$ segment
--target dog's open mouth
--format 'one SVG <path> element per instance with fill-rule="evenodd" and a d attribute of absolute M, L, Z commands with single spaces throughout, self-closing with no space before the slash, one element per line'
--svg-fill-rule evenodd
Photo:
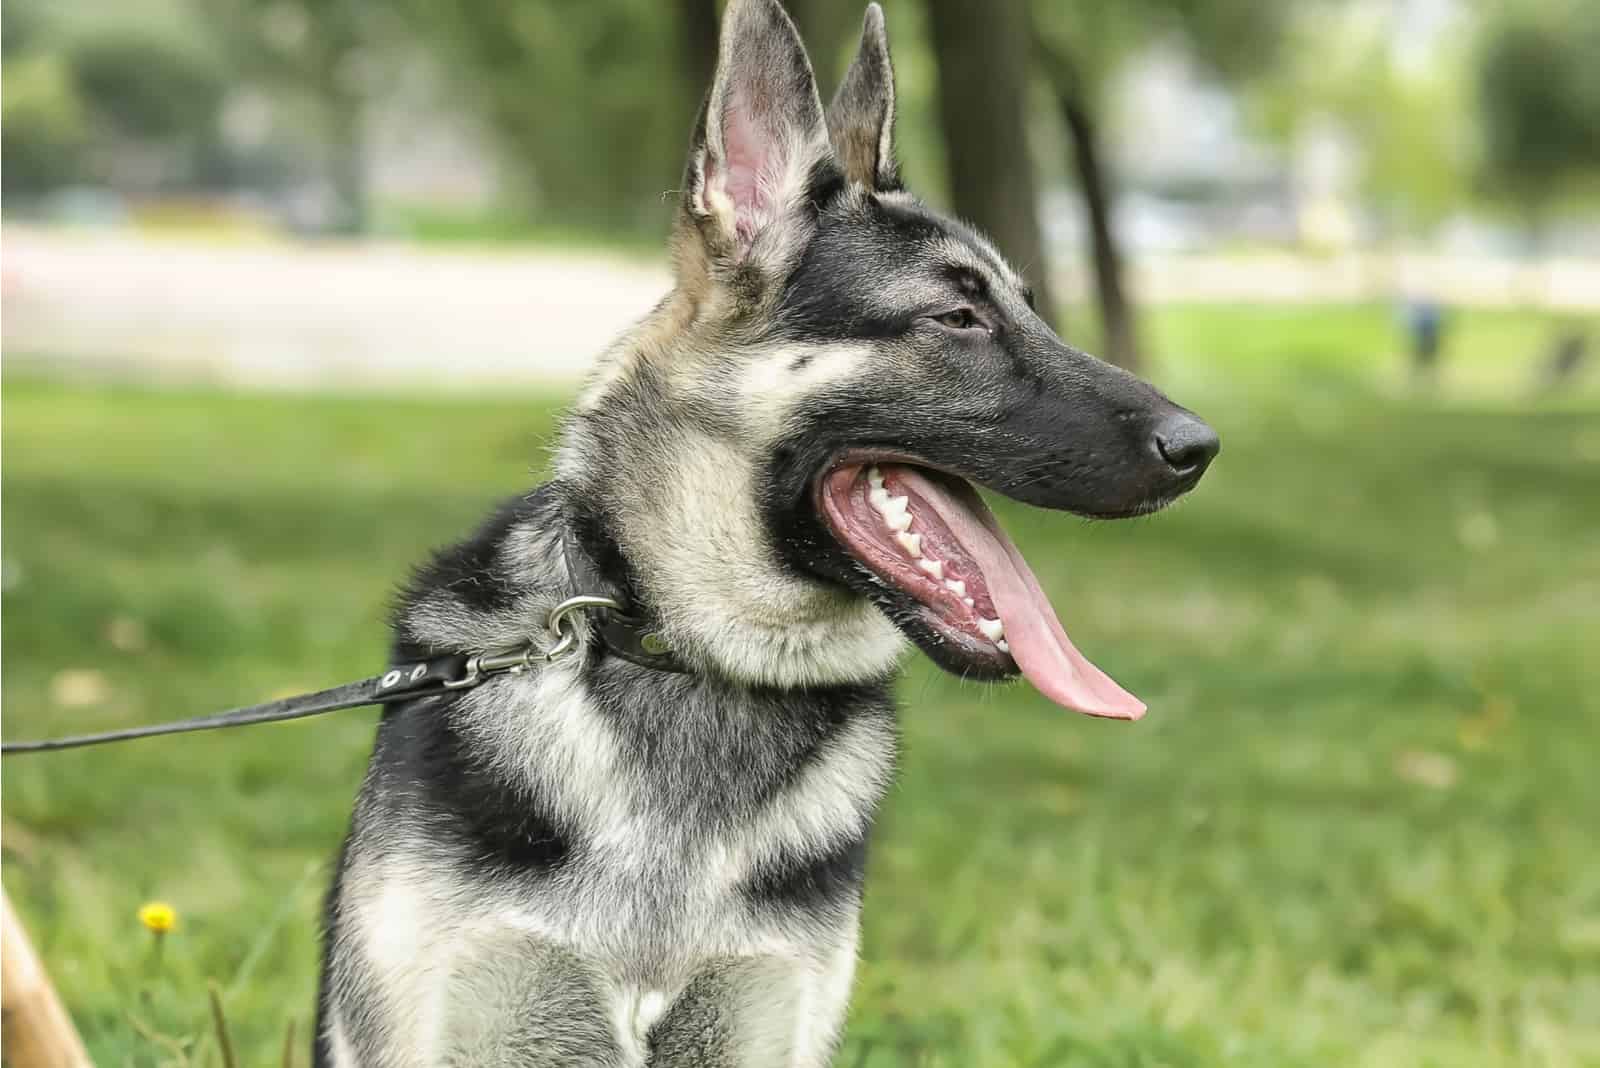
<path fill-rule="evenodd" d="M 903 462 L 845 463 L 826 472 L 816 483 L 819 509 L 836 540 L 880 582 L 908 597 L 929 627 L 973 665 L 1001 675 L 1018 670 L 1043 694 L 1064 707 L 1095 716 L 1138 720 L 1146 706 L 1091 663 L 1073 645 L 1025 559 L 972 487 L 958 478 Z"/>

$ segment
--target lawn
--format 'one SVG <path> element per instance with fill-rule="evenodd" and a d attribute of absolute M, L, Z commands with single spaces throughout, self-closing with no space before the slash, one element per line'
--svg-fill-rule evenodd
<path fill-rule="evenodd" d="M 1535 402 L 1521 385 L 1541 324 L 1515 312 L 1466 316 L 1443 398 L 1402 390 L 1383 309 L 1175 309 L 1155 316 L 1163 382 L 1220 428 L 1225 451 L 1192 501 L 1148 521 L 1099 525 L 1007 506 L 1001 511 L 1084 649 L 1152 706 L 1137 726 L 1069 717 L 1026 689 L 965 686 L 914 661 L 902 687 L 905 757 L 873 850 L 857 993 L 841 1066 L 1572 1066 L 1600 1063 L 1600 405 L 1593 391 Z M 17 738 L 167 719 L 346 680 L 382 665 L 386 602 L 409 565 L 545 470 L 561 394 L 442 400 L 236 394 L 10 380 L 4 389 L 4 734 Z M 362 771 L 375 713 L 360 710 L 313 721 L 5 761 L 4 881 L 101 1065 L 219 1064 L 205 1006 L 208 980 L 219 985 L 243 1065 L 276 1063 L 286 1026 L 310 1027 L 319 899 Z M 175 905 L 179 927 L 159 944 L 134 915 L 151 898 Z"/>

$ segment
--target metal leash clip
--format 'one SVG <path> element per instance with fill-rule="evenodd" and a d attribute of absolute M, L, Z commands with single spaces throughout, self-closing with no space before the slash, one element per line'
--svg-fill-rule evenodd
<path fill-rule="evenodd" d="M 521 673 L 537 663 L 550 663 L 570 653 L 577 645 L 577 629 L 569 618 L 574 612 L 600 609 L 622 612 L 622 605 L 612 598 L 594 595 L 578 595 L 561 602 L 551 611 L 546 623 L 547 632 L 554 641 L 550 648 L 542 651 L 533 643 L 513 649 L 475 655 L 468 659 L 463 678 L 443 682 L 446 689 L 462 689 L 474 687 L 490 676 L 503 673 Z"/>

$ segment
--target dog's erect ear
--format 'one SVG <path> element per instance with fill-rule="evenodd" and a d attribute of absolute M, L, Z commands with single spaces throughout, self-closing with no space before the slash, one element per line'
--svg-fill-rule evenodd
<path fill-rule="evenodd" d="M 901 187 L 893 147 L 895 108 L 894 77 L 882 10 L 876 2 L 867 7 L 859 48 L 827 112 L 827 124 L 833 148 L 847 178 L 879 192 Z"/>
<path fill-rule="evenodd" d="M 776 0 L 730 0 L 722 25 L 717 70 L 692 146 L 686 178 L 685 198 L 688 210 L 702 224 L 702 231 L 736 259 L 746 258 L 762 235 L 804 202 L 813 167 L 825 161 L 832 165 L 825 121 L 811 65 L 793 23 Z"/>

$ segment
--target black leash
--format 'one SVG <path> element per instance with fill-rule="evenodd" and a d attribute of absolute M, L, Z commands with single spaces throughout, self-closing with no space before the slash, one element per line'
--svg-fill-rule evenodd
<path fill-rule="evenodd" d="M 0 755 L 55 751 L 127 740 L 296 719 L 351 708 L 391 703 L 473 688 L 498 674 L 523 672 L 537 663 L 554 661 L 577 649 L 577 630 L 569 617 L 578 610 L 597 613 L 592 633 L 604 651 L 648 668 L 678 672 L 687 670 L 644 619 L 627 614 L 618 599 L 580 594 L 560 603 L 551 612 L 545 627 L 553 643 L 544 651 L 532 643 L 505 651 L 472 655 L 452 654 L 395 666 L 382 674 L 316 692 L 167 723 L 51 739 L 0 743 Z"/>
<path fill-rule="evenodd" d="M 395 667 L 384 674 L 322 690 L 222 712 L 160 724 L 36 741 L 0 743 L 0 752 L 5 755 L 53 751 L 149 737 L 289 720 L 350 708 L 414 699 L 467 686 L 469 656 L 457 654 Z M 472 686 L 488 677 L 480 671 Z"/>

